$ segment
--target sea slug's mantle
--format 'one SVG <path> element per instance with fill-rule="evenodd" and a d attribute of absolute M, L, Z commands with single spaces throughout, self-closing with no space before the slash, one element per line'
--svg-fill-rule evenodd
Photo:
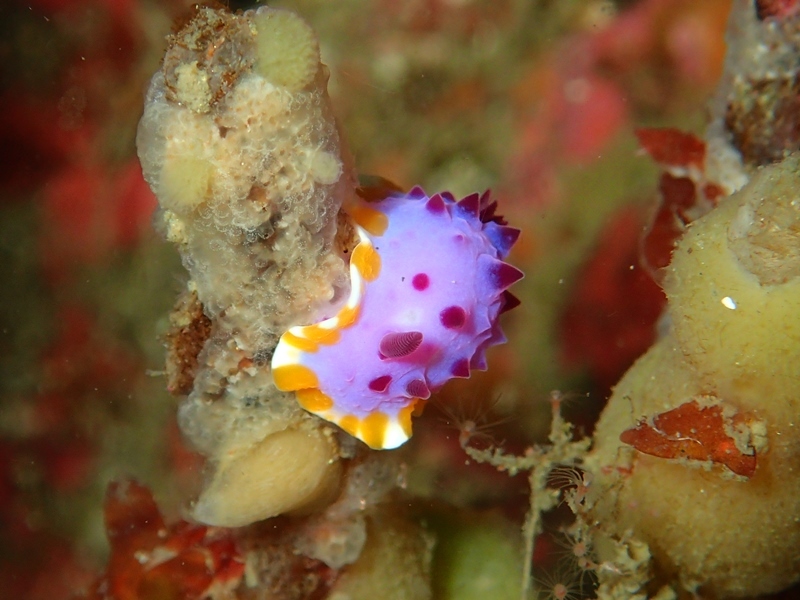
<path fill-rule="evenodd" d="M 277 388 L 296 392 L 298 401 L 307 410 L 333 422 L 374 448 L 396 448 L 411 436 L 411 417 L 437 389 L 453 377 L 468 377 L 471 369 L 486 369 L 485 349 L 506 340 L 497 322 L 499 314 L 519 303 L 506 289 L 523 276 L 521 271 L 502 261 L 520 233 L 493 214 L 497 203 L 490 203 L 488 195 L 471 194 L 458 202 L 447 192 L 429 197 L 418 187 L 405 196 L 391 196 L 379 203 L 357 205 L 352 211 L 360 240 L 350 259 L 351 294 L 337 315 L 312 325 L 293 327 L 282 336 L 271 362 Z"/>

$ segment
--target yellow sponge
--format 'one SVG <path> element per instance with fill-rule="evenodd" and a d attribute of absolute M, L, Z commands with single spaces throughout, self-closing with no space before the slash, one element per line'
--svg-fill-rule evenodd
<path fill-rule="evenodd" d="M 286 88 L 292 91 L 300 90 L 311 82 L 316 74 L 320 61 L 318 41 L 311 27 L 300 17 L 291 11 L 266 8 L 261 8 L 254 17 L 256 32 L 257 55 L 255 67 L 256 72 L 275 85 Z"/>

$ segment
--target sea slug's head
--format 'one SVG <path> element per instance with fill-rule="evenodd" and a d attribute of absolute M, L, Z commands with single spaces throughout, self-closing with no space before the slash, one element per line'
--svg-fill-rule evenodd
<path fill-rule="evenodd" d="M 470 195 L 458 201 L 446 192 L 428 197 L 421 188 L 414 188 L 406 195 L 394 195 L 375 203 L 361 203 L 349 209 L 361 240 L 350 255 L 351 294 L 337 315 L 312 325 L 293 327 L 282 336 L 271 363 L 277 388 L 296 392 L 299 403 L 307 410 L 334 423 L 375 449 L 396 448 L 411 436 L 411 416 L 420 410 L 432 393 L 453 377 L 469 377 L 471 369 L 486 369 L 485 349 L 506 340 L 498 324 L 498 316 L 519 303 L 506 289 L 524 275 L 504 260 L 520 231 L 507 226 L 487 193 Z"/>

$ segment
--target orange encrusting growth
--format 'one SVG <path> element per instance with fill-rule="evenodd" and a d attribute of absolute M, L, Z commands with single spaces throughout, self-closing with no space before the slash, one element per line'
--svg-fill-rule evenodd
<path fill-rule="evenodd" d="M 635 427 L 624 431 L 620 436 L 621 441 L 632 446 L 640 452 L 657 457 L 673 459 L 680 458 L 695 461 L 707 461 L 723 465 L 737 475 L 748 478 L 752 477 L 756 470 L 757 460 L 755 449 L 750 446 L 743 451 L 738 448 L 735 440 L 729 432 L 738 428 L 747 428 L 747 417 L 740 414 L 729 415 L 724 412 L 723 405 L 702 406 L 694 399 L 676 408 L 654 416 L 651 425 L 646 421 L 642 421 Z"/>
<path fill-rule="evenodd" d="M 231 529 L 205 526 L 183 521 L 167 523 L 155 502 L 150 490 L 134 480 L 109 483 L 104 504 L 105 523 L 110 546 L 110 557 L 105 571 L 91 586 L 84 598 L 88 600 L 140 600 L 144 598 L 202 598 L 219 597 L 237 589 L 245 576 L 246 553 Z M 48 594 L 39 597 L 54 597 Z"/>

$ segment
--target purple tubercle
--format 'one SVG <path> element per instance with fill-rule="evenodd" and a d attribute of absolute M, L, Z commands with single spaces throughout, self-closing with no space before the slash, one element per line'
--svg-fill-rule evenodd
<path fill-rule="evenodd" d="M 506 226 L 495 226 L 486 228 L 487 235 L 503 257 L 507 255 L 511 248 L 517 240 L 520 234 L 520 230 L 518 229 Z"/>
<path fill-rule="evenodd" d="M 418 199 L 427 198 L 427 194 L 421 186 L 415 186 L 404 196 L 410 199 Z"/>
<path fill-rule="evenodd" d="M 473 193 L 458 201 L 456 205 L 466 215 L 479 219 L 480 211 L 480 195 L 476 193 Z"/>
<path fill-rule="evenodd" d="M 444 213 L 446 209 L 445 203 L 441 196 L 437 194 L 432 197 L 428 200 L 426 204 L 426 208 L 430 213 L 438 215 Z"/>
<path fill-rule="evenodd" d="M 490 280 L 497 290 L 503 291 L 521 279 L 525 274 L 515 267 L 500 260 L 486 257 L 482 257 L 477 268 L 484 269 Z"/>
<path fill-rule="evenodd" d="M 501 308 L 500 313 L 501 314 L 519 306 L 522 302 L 516 296 L 507 290 L 504 290 L 502 296 L 504 301 Z"/>
<path fill-rule="evenodd" d="M 453 377 L 462 378 L 468 378 L 470 375 L 470 360 L 467 358 L 457 359 L 453 364 L 451 368 L 451 373 Z"/>

